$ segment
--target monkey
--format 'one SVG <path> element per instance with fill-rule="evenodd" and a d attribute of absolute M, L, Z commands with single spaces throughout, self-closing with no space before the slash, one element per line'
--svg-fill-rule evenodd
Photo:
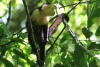
<path fill-rule="evenodd" d="M 30 35 L 34 34 L 34 36 L 36 44 L 38 44 L 40 49 L 39 53 L 40 57 L 40 59 L 43 63 L 45 60 L 45 54 L 46 56 L 45 51 L 45 45 L 47 44 L 48 40 L 48 31 L 49 31 L 48 27 L 48 23 L 50 19 L 51 16 L 54 16 L 55 12 L 54 8 L 55 10 L 55 6 L 51 4 L 46 3 L 41 6 L 37 8 L 31 10 L 30 13 L 30 18 L 32 25 L 32 27 L 34 32 L 30 31 L 31 29 L 30 25 L 29 24 L 27 20 L 26 25 L 26 26 L 28 34 L 28 39 L 29 43 L 32 48 L 32 50 L 35 54 L 36 53 L 36 49 L 34 45 L 34 43 L 32 39 L 32 36 Z"/>

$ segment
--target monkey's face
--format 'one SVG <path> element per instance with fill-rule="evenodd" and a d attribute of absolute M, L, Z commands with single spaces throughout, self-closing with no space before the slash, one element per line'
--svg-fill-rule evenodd
<path fill-rule="evenodd" d="M 53 16 L 55 14 L 55 10 L 53 9 L 55 9 L 54 5 L 50 5 L 49 7 L 48 5 L 48 13 L 46 13 L 50 16 Z"/>
<path fill-rule="evenodd" d="M 43 10 L 47 16 L 53 16 L 55 13 L 55 9 L 54 11 L 55 7 L 54 5 L 44 5 L 43 8 Z"/>

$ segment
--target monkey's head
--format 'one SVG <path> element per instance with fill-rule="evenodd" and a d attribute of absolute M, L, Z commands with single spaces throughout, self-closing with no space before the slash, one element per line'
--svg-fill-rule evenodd
<path fill-rule="evenodd" d="M 48 16 L 53 16 L 55 13 L 55 9 L 54 11 L 55 7 L 55 6 L 51 4 L 43 4 L 42 7 L 43 12 Z"/>

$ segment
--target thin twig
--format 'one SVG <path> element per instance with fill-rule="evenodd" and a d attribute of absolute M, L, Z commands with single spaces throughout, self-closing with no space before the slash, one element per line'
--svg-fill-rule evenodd
<path fill-rule="evenodd" d="M 66 6 L 61 7 L 59 8 L 63 8 L 69 6 L 73 6 L 77 4 L 78 3 L 72 3 L 74 4 L 70 4 Z M 87 1 L 86 2 L 82 2 L 79 4 L 82 4 L 87 3 L 85 4 L 89 3 L 89 4 L 97 1 L 91 1 L 93 2 Z"/>
<path fill-rule="evenodd" d="M 12 40 L 4 44 L 0 45 L 0 46 L 4 46 L 8 45 L 16 40 Z"/>
<path fill-rule="evenodd" d="M 27 27 L 23 27 L 23 28 L 19 30 L 19 31 L 12 35 L 17 35 L 18 34 Z"/>
<path fill-rule="evenodd" d="M 23 2 L 27 16 L 27 21 L 28 21 L 31 28 L 31 31 L 34 32 L 32 27 L 32 23 L 31 22 L 29 13 L 28 8 L 26 4 L 25 0 L 23 0 Z M 37 59 L 39 66 L 40 67 L 41 67 L 40 62 L 40 57 L 37 49 L 36 51 Z M 35 47 L 36 50 L 37 48 L 35 40 L 34 35 L 32 33 L 32 37 Z"/>

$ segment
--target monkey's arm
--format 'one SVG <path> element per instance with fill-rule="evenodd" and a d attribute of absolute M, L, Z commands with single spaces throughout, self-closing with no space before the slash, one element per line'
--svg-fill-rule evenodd
<path fill-rule="evenodd" d="M 42 26 L 43 28 L 43 35 L 44 41 L 46 44 L 48 40 L 48 36 L 49 30 L 48 25 L 44 25 Z"/>
<path fill-rule="evenodd" d="M 63 20 L 65 19 L 68 23 L 69 19 L 68 15 L 63 13 L 64 14 L 61 14 L 55 17 L 57 17 L 57 18 L 54 22 L 49 28 L 48 36 L 51 37 L 49 36 L 53 36 L 52 35 L 56 30 L 59 25 L 62 21 Z"/>

